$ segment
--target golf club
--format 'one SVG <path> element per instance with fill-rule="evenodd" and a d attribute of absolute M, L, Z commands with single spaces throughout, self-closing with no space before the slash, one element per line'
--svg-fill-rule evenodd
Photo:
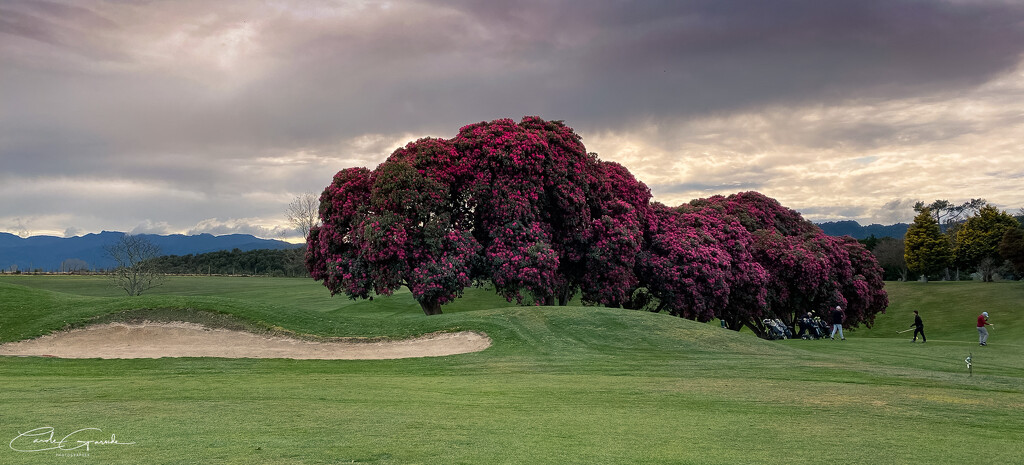
<path fill-rule="evenodd" d="M 898 331 L 897 334 L 901 334 L 912 330 L 916 328 L 908 328 L 910 329 L 901 330 L 903 331 Z"/>

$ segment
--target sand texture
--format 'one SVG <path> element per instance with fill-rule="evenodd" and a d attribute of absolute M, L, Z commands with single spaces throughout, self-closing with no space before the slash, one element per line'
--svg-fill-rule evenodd
<path fill-rule="evenodd" d="M 165 323 L 143 322 L 138 324 L 112 323 L 59 332 L 34 339 L 0 345 L 0 355 L 119 359 L 177 357 L 269 358 L 350 360 L 357 359 L 391 359 L 453 355 L 481 351 L 490 346 L 491 342 L 487 336 L 476 332 L 437 333 L 406 340 L 385 340 L 363 341 L 351 339 L 338 341 L 310 341 L 281 336 L 270 336 L 235 330 L 213 329 L 199 324 L 180 322 Z"/>

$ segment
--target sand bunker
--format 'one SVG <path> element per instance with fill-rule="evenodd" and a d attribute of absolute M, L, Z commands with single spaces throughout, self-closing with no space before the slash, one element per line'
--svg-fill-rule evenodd
<path fill-rule="evenodd" d="M 326 359 L 391 359 L 450 355 L 481 351 L 490 346 L 491 341 L 487 336 L 476 332 L 438 333 L 408 340 L 319 342 L 276 336 L 267 336 L 241 331 L 211 328 L 197 324 L 180 322 L 168 323 L 144 322 L 140 324 L 111 323 L 51 334 L 35 339 L 0 345 L 0 355 L 39 356 L 66 358 L 100 358 L 111 359 L 185 357 Z"/>

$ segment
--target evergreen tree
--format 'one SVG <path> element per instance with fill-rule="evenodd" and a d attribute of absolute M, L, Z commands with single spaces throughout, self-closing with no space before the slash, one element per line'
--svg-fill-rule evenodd
<path fill-rule="evenodd" d="M 954 256 L 950 242 L 941 232 L 937 221 L 932 215 L 931 208 L 923 207 L 915 218 L 914 222 L 909 227 L 905 237 L 905 247 L 904 256 L 908 269 L 912 272 L 926 277 L 940 272 L 952 263 Z"/>
<path fill-rule="evenodd" d="M 1005 261 L 999 250 L 999 245 L 1006 232 L 1018 228 L 1021 224 L 1011 215 L 1002 211 L 991 205 L 986 205 L 979 210 L 978 214 L 967 219 L 965 223 L 957 230 L 955 256 L 958 265 L 968 269 L 977 269 L 982 268 L 983 281 L 992 282 L 993 263 L 997 267 Z M 983 262 L 990 266 L 981 267 Z"/>

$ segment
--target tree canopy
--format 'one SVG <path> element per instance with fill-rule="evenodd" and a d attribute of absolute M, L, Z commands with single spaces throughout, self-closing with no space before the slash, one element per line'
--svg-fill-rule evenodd
<path fill-rule="evenodd" d="M 1024 229 L 1019 227 L 1006 231 L 1000 242 L 999 247 L 999 253 L 1009 261 L 1018 275 L 1024 275 Z"/>
<path fill-rule="evenodd" d="M 967 268 L 982 269 L 982 281 L 991 282 L 992 278 L 993 265 L 997 266 L 1002 264 L 1005 259 L 1000 252 L 999 246 L 1005 234 L 1009 231 L 1020 228 L 1020 223 L 1011 215 L 991 205 L 986 205 L 979 209 L 977 214 L 968 218 L 961 227 L 956 230 L 955 259 L 958 265 Z"/>
<path fill-rule="evenodd" d="M 509 301 L 548 305 L 565 304 L 576 294 L 586 303 L 615 307 L 644 308 L 702 321 L 720 318 L 734 329 L 746 326 L 763 335 L 762 318 L 781 318 L 787 322 L 808 311 L 824 313 L 836 304 L 847 308 L 847 325 L 868 324 L 887 306 L 880 267 L 868 250 L 854 239 L 829 237 L 798 213 L 755 191 L 696 200 L 673 208 L 651 201 L 651 191 L 624 167 L 587 153 L 580 137 L 564 123 L 526 116 L 518 123 L 508 118 L 464 126 L 451 140 L 425 138 L 398 149 L 376 169 L 350 168 L 340 171 L 320 197 L 320 225 L 310 229 L 305 261 L 311 275 L 332 291 L 355 299 L 390 293 L 407 286 L 426 314 L 435 314 L 471 284 L 487 281 Z"/>
<path fill-rule="evenodd" d="M 914 222 L 909 227 L 905 237 L 905 259 L 908 269 L 912 272 L 925 277 L 936 274 L 952 264 L 954 257 L 950 242 L 940 231 L 939 224 L 928 207 L 923 207 L 915 218 Z"/>
<path fill-rule="evenodd" d="M 954 204 L 947 200 L 936 200 L 927 205 L 920 201 L 915 203 L 914 210 L 919 213 L 927 207 L 938 225 L 943 232 L 946 227 L 950 226 L 979 211 L 979 210 L 988 203 L 982 198 L 972 199 L 961 204 Z"/>
<path fill-rule="evenodd" d="M 305 250 L 301 248 L 275 249 L 259 249 L 244 251 L 237 249 L 223 250 L 198 254 L 178 255 L 163 255 L 152 259 L 150 264 L 162 273 L 171 274 L 231 275 L 258 275 L 284 277 L 304 277 L 309 275 L 303 263 Z"/>

